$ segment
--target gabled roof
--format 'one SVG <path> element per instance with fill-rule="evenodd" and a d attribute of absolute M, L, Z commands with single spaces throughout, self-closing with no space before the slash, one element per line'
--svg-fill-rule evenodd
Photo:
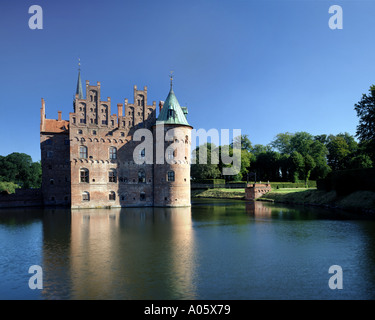
<path fill-rule="evenodd" d="M 45 119 L 45 126 L 43 132 L 56 133 L 61 133 L 68 132 L 69 125 L 69 121 L 63 120 Z"/>
<path fill-rule="evenodd" d="M 185 114 L 187 114 L 187 107 L 181 107 L 174 93 L 172 85 L 170 91 L 165 101 L 162 109 L 157 119 L 156 124 L 162 123 L 167 124 L 172 124 L 185 125 L 190 126 L 186 118 Z"/>

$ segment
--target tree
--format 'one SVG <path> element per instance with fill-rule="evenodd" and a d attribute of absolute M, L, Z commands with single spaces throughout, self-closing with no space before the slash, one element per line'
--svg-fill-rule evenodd
<path fill-rule="evenodd" d="M 2 155 L 0 158 L 0 181 L 12 182 L 24 188 L 39 188 L 41 184 L 41 174 L 42 174 L 40 162 L 32 162 L 32 157 L 24 153 L 19 153 L 15 152 L 3 157 Z"/>
<path fill-rule="evenodd" d="M 294 135 L 294 134 L 287 132 L 285 133 L 280 133 L 276 135 L 276 137 L 270 144 L 271 147 L 276 149 L 282 154 L 290 154 L 293 150 L 292 146 L 291 145 L 291 140 Z"/>
<path fill-rule="evenodd" d="M 351 159 L 357 151 L 358 147 L 358 143 L 354 139 L 354 137 L 347 133 L 343 134 L 342 133 L 337 135 L 329 135 L 327 145 L 328 152 L 327 159 L 328 164 L 333 171 L 339 170 L 343 170 L 351 168 L 350 161 Z"/>
<path fill-rule="evenodd" d="M 366 153 L 370 156 L 373 163 L 375 162 L 375 87 L 373 84 L 370 88 L 368 95 L 364 94 L 363 93 L 362 98 L 355 106 L 355 110 L 359 119 L 359 123 L 357 127 L 356 134 L 360 141 L 366 143 Z"/>
<path fill-rule="evenodd" d="M 192 154 L 196 163 L 191 165 L 191 177 L 195 180 L 214 179 L 219 177 L 221 173 L 219 169 L 218 163 L 219 163 L 218 159 L 218 155 L 219 149 L 212 143 L 206 143 L 202 145 L 197 147 Z M 203 156 L 204 160 L 199 154 L 206 154 L 206 157 Z M 199 151 L 203 151 L 202 153 Z"/>
<path fill-rule="evenodd" d="M 245 150 L 249 152 L 251 152 L 252 148 L 252 144 L 248 137 L 248 135 L 239 135 L 241 136 L 234 137 L 233 141 L 230 145 L 232 149 L 235 142 L 239 142 L 241 146 L 241 150 Z"/>

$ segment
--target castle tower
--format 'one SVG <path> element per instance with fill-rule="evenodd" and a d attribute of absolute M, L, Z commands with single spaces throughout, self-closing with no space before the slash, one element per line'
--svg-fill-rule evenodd
<path fill-rule="evenodd" d="M 190 126 L 186 119 L 187 111 L 187 107 L 181 107 L 174 93 L 173 89 L 172 76 L 170 91 L 164 103 L 160 102 L 160 113 L 153 128 L 154 144 L 154 206 L 169 206 L 174 207 L 187 206 L 191 206 L 190 175 L 190 160 L 191 134 L 192 126 Z"/>

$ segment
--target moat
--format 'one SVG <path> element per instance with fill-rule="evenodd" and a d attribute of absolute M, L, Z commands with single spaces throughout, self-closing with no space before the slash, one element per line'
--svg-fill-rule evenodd
<path fill-rule="evenodd" d="M 106 210 L 81 209 L 83 210 L 26 208 L 20 209 L 1 209 L 0 217 L 0 299 L 247 299 L 375 299 L 375 221 L 326 210 L 257 202 L 253 203 L 233 200 L 192 200 L 192 208 L 129 208 Z M 31 265 L 40 265 L 43 271 L 43 289 L 31 290 L 28 285 L 31 275 L 28 271 Z M 332 290 L 327 283 L 332 275 L 328 271 L 332 265 L 341 265 L 343 273 L 343 288 Z"/>

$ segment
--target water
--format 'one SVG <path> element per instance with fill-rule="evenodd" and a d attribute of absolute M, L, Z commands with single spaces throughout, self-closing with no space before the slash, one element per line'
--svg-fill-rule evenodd
<path fill-rule="evenodd" d="M 266 203 L 247 203 L 240 201 L 218 200 L 196 200 L 190 208 L 133 208 L 105 210 L 29 209 L 1 209 L 0 214 L 0 299 L 238 299 L 375 299 L 375 221 L 352 217 L 340 212 L 332 212 L 314 208 L 289 207 Z M 328 283 L 330 276 L 328 270 L 331 265 L 340 265 L 343 271 L 343 289 L 330 290 Z M 31 290 L 28 285 L 31 275 L 28 271 L 31 265 L 41 265 L 43 272 L 43 290 Z"/>

